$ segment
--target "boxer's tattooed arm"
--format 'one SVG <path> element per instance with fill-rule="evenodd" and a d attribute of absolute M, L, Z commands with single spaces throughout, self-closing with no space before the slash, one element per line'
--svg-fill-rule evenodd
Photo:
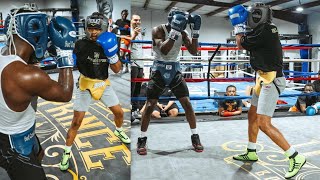
<path fill-rule="evenodd" d="M 161 26 L 157 27 L 155 27 L 152 32 L 152 33 L 153 46 L 155 46 L 160 49 L 160 50 L 163 54 L 167 55 L 170 50 L 171 50 L 173 46 L 175 41 L 169 38 L 166 41 L 165 38 L 165 34 Z"/>
<path fill-rule="evenodd" d="M 192 38 L 192 41 L 190 38 L 185 32 L 182 32 L 182 36 L 184 45 L 188 50 L 190 54 L 195 55 L 197 54 L 198 48 L 198 39 Z"/>

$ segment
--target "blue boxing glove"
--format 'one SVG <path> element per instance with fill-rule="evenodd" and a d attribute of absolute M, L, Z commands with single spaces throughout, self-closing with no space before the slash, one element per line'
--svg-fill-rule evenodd
<path fill-rule="evenodd" d="M 49 36 L 51 40 L 53 45 L 57 48 L 57 53 L 58 57 L 57 58 L 57 67 L 60 68 L 65 68 L 72 67 L 74 66 L 74 62 L 72 56 L 72 52 L 74 48 L 76 39 L 76 36 L 75 27 L 71 21 L 66 18 L 58 16 L 57 17 L 53 17 L 50 22 L 48 30 L 49 30 Z"/>
<path fill-rule="evenodd" d="M 318 102 L 313 105 L 313 106 L 316 110 L 316 111 L 320 110 L 320 102 Z"/>
<path fill-rule="evenodd" d="M 176 40 L 181 36 L 181 32 L 185 30 L 187 25 L 188 19 L 187 17 L 181 14 L 175 14 L 172 19 L 170 26 L 171 26 L 171 29 L 168 36 L 171 39 L 175 41 Z"/>
<path fill-rule="evenodd" d="M 314 105 L 310 106 L 307 107 L 306 111 L 306 115 L 312 116 L 313 115 L 317 114 L 319 109 L 320 109 L 320 102 L 315 103 Z"/>
<path fill-rule="evenodd" d="M 234 31 L 236 35 L 239 34 L 243 34 L 247 32 L 248 31 L 246 26 L 246 22 L 248 17 L 248 12 L 244 6 L 242 5 L 238 5 L 229 9 L 228 12 L 229 18 L 232 25 L 233 27 L 234 25 Z"/>
<path fill-rule="evenodd" d="M 312 116 L 316 114 L 317 112 L 317 110 L 312 106 L 308 106 L 306 109 L 306 115 L 308 116 Z"/>
<path fill-rule="evenodd" d="M 188 19 L 188 20 L 190 24 L 191 33 L 191 37 L 196 39 L 199 38 L 199 34 L 201 25 L 201 16 L 197 14 L 191 14 Z"/>
<path fill-rule="evenodd" d="M 105 32 L 101 34 L 100 34 L 96 42 L 101 45 L 103 49 L 105 54 L 108 58 L 109 62 L 109 64 L 116 64 L 119 60 L 117 53 L 118 51 L 118 47 L 117 38 L 115 34 L 109 32 Z"/>

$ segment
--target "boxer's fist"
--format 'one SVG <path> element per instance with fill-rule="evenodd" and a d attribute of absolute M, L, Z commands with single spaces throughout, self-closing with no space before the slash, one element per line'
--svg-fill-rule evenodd
<path fill-rule="evenodd" d="M 248 16 L 248 12 L 244 6 L 242 5 L 238 5 L 236 6 L 235 6 L 229 9 L 228 12 L 229 18 L 232 25 L 233 26 L 235 26 L 239 24 L 244 24 L 247 20 Z"/>
<path fill-rule="evenodd" d="M 105 32 L 101 34 L 100 34 L 98 38 L 97 39 L 97 43 L 101 45 L 103 49 L 105 54 L 108 58 L 110 64 L 114 64 L 118 62 L 119 59 L 117 53 L 118 51 L 117 38 L 115 34 L 109 32 Z"/>
<path fill-rule="evenodd" d="M 172 20 L 171 23 L 171 28 L 177 31 L 181 32 L 186 29 L 187 21 L 188 23 L 188 18 L 183 15 L 179 14 L 175 14 L 177 15 L 174 15 Z"/>
<path fill-rule="evenodd" d="M 179 14 L 177 14 L 173 16 L 170 26 L 171 26 L 171 31 L 169 33 L 169 38 L 175 41 L 176 40 L 181 36 L 181 32 L 185 30 L 186 29 L 187 21 L 188 23 L 188 18 L 183 15 Z"/>
<path fill-rule="evenodd" d="M 199 38 L 199 33 L 201 25 L 201 16 L 197 14 L 191 14 L 188 19 L 189 23 L 190 23 L 191 35 L 192 38 Z"/>
<path fill-rule="evenodd" d="M 49 25 L 49 36 L 51 40 L 53 45 L 61 49 L 62 50 L 73 50 L 75 45 L 76 37 L 75 27 L 71 21 L 66 18 L 58 16 L 52 18 Z"/>
<path fill-rule="evenodd" d="M 228 13 L 230 21 L 232 25 L 233 27 L 234 25 L 234 32 L 236 35 L 241 34 L 243 34 L 247 32 L 248 31 L 246 26 L 246 22 L 248 17 L 248 12 L 243 5 L 238 5 L 229 9 Z"/>
<path fill-rule="evenodd" d="M 59 17 L 53 17 L 51 20 L 48 28 L 49 32 L 49 36 L 51 40 L 53 45 L 57 48 L 57 67 L 60 68 L 74 67 L 74 62 L 72 56 L 72 51 L 74 48 L 76 37 L 75 27 L 71 21 L 63 17 L 57 16 Z"/>

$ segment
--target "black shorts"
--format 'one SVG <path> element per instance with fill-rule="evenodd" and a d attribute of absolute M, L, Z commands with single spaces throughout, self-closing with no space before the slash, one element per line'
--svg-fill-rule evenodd
<path fill-rule="evenodd" d="M 150 81 L 149 81 L 147 89 L 147 99 L 159 99 L 165 88 L 166 88 L 165 83 L 159 71 L 154 71 L 156 72 L 152 72 Z M 177 72 L 175 76 L 170 83 L 168 88 L 170 88 L 172 92 L 176 97 L 178 99 L 184 97 L 189 97 L 189 91 L 186 83 L 183 77 L 182 76 L 181 72 Z"/>
<path fill-rule="evenodd" d="M 10 144 L 8 135 L 0 133 L 0 166 L 6 170 L 9 176 L 12 180 L 24 180 L 28 179 L 37 180 L 45 180 L 47 179 L 44 171 L 41 165 L 41 163 L 37 158 L 40 152 L 42 151 L 40 143 L 39 144 L 40 149 L 39 152 L 33 152 L 27 156 L 22 155 L 13 149 L 12 149 Z"/>
<path fill-rule="evenodd" d="M 178 110 L 179 109 L 176 103 L 172 104 L 165 112 L 168 114 L 169 111 L 175 108 Z M 154 112 L 155 111 L 161 112 L 160 108 L 157 106 L 154 108 Z"/>

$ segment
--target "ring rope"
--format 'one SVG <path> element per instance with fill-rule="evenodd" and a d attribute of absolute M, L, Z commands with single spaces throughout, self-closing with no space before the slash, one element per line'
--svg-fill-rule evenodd
<path fill-rule="evenodd" d="M 185 81 L 188 82 L 203 82 L 207 81 L 212 82 L 233 82 L 237 81 L 242 82 L 250 82 L 255 81 L 255 78 L 246 77 L 240 78 L 212 78 L 214 79 L 200 78 L 195 79 L 189 78 L 185 78 Z M 307 78 L 303 77 L 297 78 L 292 78 L 288 77 L 290 78 L 286 78 L 286 80 L 292 80 L 296 81 L 307 80 L 319 80 L 320 78 L 316 77 Z M 150 79 L 148 78 L 133 78 L 132 77 L 131 82 L 143 82 L 150 81 Z"/>
<path fill-rule="evenodd" d="M 198 44 L 201 46 L 217 46 L 219 45 L 227 47 L 234 47 L 238 46 L 236 44 L 222 43 L 211 43 L 199 42 Z M 287 47 L 320 47 L 320 44 L 281 44 L 282 46 Z M 152 44 L 152 41 L 150 40 L 132 40 L 131 43 L 137 43 L 148 44 Z"/>
<path fill-rule="evenodd" d="M 204 100 L 208 99 L 219 100 L 223 100 L 228 99 L 226 100 L 244 99 L 250 99 L 253 97 L 251 96 L 206 96 L 208 97 L 202 96 L 189 96 L 190 100 Z M 319 96 L 320 94 L 320 92 L 315 92 L 313 93 L 309 93 L 291 94 L 283 94 L 278 97 L 285 97 L 302 96 Z M 131 101 L 144 101 L 148 99 L 145 97 L 131 97 Z M 177 98 L 173 97 L 165 97 L 161 96 L 160 98 L 159 96 L 159 100 L 177 100 Z"/>

